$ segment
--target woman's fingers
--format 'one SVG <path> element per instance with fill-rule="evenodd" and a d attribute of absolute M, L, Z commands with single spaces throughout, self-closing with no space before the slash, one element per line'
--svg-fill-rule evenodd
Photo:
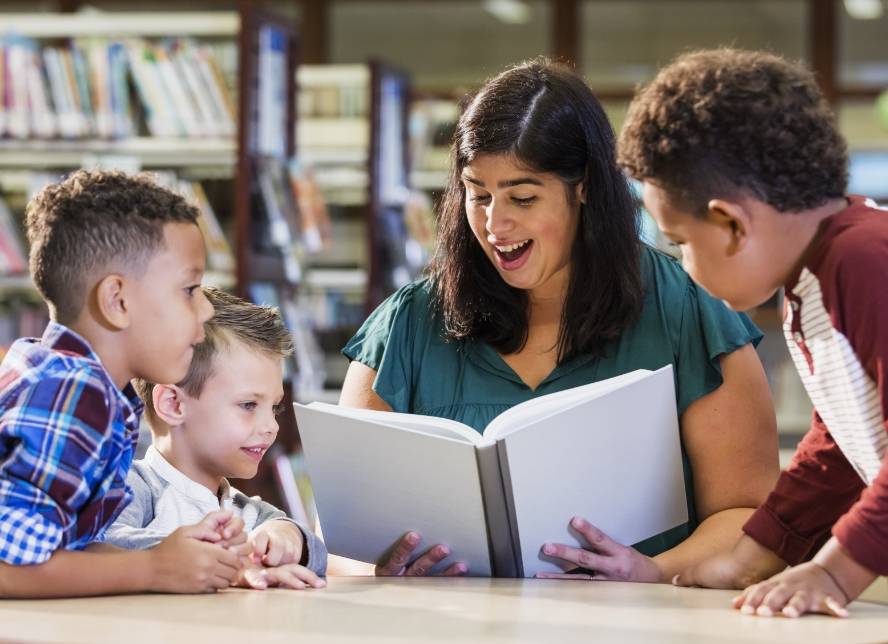
<path fill-rule="evenodd" d="M 449 556 L 450 552 L 448 547 L 439 544 L 433 547 L 408 566 L 406 572 L 406 576 L 426 576 L 432 568 Z"/>
<path fill-rule="evenodd" d="M 464 576 L 468 571 L 468 565 L 462 562 L 456 562 L 448 567 L 440 576 Z"/>
<path fill-rule="evenodd" d="M 410 559 L 416 547 L 421 540 L 420 535 L 414 532 L 408 532 L 395 546 L 392 550 L 391 554 L 387 560 L 381 564 L 376 566 L 376 576 L 395 576 L 403 574 Z"/>
<path fill-rule="evenodd" d="M 610 574 L 613 570 L 615 564 L 606 557 L 584 549 L 568 546 L 564 544 L 545 544 L 542 550 L 545 555 L 566 561 L 583 568 L 606 574 Z"/>
<path fill-rule="evenodd" d="M 592 576 L 588 574 L 576 573 L 566 573 L 544 572 L 539 572 L 535 577 L 542 579 L 558 579 L 579 580 L 583 580 L 587 581 L 592 580 Z"/>
<path fill-rule="evenodd" d="M 626 546 L 613 541 L 610 537 L 581 517 L 574 517 L 571 521 L 571 527 L 581 534 L 586 541 L 594 550 L 603 554 L 614 555 L 626 549 Z"/>

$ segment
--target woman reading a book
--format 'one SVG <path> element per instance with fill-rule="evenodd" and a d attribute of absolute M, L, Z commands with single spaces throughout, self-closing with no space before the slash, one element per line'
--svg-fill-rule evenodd
<path fill-rule="evenodd" d="M 778 475 L 775 417 L 764 373 L 753 346 L 762 336 L 744 315 L 735 313 L 694 285 L 677 262 L 639 240 L 639 214 L 627 181 L 614 162 L 614 135 L 600 104 L 579 76 L 560 66 L 538 60 L 514 67 L 488 82 L 467 106 L 455 131 L 450 179 L 439 217 L 438 243 L 428 277 L 398 290 L 372 314 L 342 352 L 352 361 L 344 384 L 340 405 L 446 417 L 481 430 L 502 411 L 530 398 L 583 385 L 639 369 L 674 368 L 689 522 L 638 544 L 617 544 L 582 517 L 563 517 L 583 539 L 584 547 L 540 543 L 543 554 L 562 562 L 566 577 L 661 582 L 703 559 L 732 546 L 746 518 L 763 501 Z M 377 575 L 424 575 L 451 554 L 443 544 L 415 554 L 420 535 L 407 533 L 376 568 Z M 458 560 L 442 572 L 451 576 L 467 572 Z M 589 453 L 590 466 L 609 454 Z"/>

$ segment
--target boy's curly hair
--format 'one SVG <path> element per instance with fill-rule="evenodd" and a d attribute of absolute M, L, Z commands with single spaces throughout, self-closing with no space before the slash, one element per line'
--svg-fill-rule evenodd
<path fill-rule="evenodd" d="M 205 325 L 206 336 L 204 341 L 195 346 L 191 363 L 185 378 L 177 384 L 190 396 L 198 399 L 207 381 L 213 374 L 215 357 L 233 342 L 239 342 L 251 349 L 275 357 L 285 358 L 291 355 L 294 349 L 291 335 L 277 309 L 273 307 L 257 305 L 213 287 L 206 287 L 203 291 L 214 309 L 214 315 Z M 153 407 L 152 391 L 155 384 L 138 378 L 133 382 L 137 392 L 145 405 L 146 417 L 150 422 L 157 416 Z"/>
<path fill-rule="evenodd" d="M 36 287 L 49 306 L 54 320 L 67 325 L 80 314 L 93 280 L 102 278 L 100 271 L 117 271 L 127 269 L 141 273 L 154 253 L 163 245 L 163 226 L 171 222 L 196 224 L 200 212 L 182 197 L 160 186 L 147 173 L 133 176 L 117 171 L 89 171 L 79 170 L 61 182 L 47 186 L 30 201 L 26 210 L 26 226 L 30 249 L 30 272 Z"/>
<path fill-rule="evenodd" d="M 724 49 L 698 51 L 682 55 L 659 72 L 652 82 L 639 91 L 630 106 L 618 145 L 618 162 L 634 179 L 651 181 L 665 190 L 677 205 L 698 216 L 704 216 L 710 198 L 748 195 L 767 203 L 781 212 L 796 212 L 821 206 L 828 200 L 844 196 L 847 186 L 847 146 L 838 132 L 833 113 L 823 97 L 811 72 L 772 53 Z"/>

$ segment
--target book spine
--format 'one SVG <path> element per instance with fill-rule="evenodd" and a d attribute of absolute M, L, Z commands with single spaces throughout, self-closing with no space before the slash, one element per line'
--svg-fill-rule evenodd
<path fill-rule="evenodd" d="M 488 540 L 492 574 L 497 577 L 517 577 L 517 557 L 513 547 L 510 524 L 508 517 L 506 497 L 499 461 L 499 455 L 495 444 L 477 446 L 476 454 Z"/>
<path fill-rule="evenodd" d="M 515 577 L 524 578 L 523 559 L 511 481 L 511 477 L 505 443 L 503 440 L 498 440 L 496 444 L 497 457 L 505 501 L 506 523 L 509 527 L 509 534 L 514 555 Z"/>

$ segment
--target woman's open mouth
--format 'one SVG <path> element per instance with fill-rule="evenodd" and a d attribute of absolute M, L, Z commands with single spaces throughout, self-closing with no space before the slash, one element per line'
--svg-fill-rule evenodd
<path fill-rule="evenodd" d="M 494 245 L 496 259 L 501 268 L 508 270 L 515 270 L 523 266 L 529 256 L 533 243 L 531 239 L 521 241 L 504 245 Z"/>

